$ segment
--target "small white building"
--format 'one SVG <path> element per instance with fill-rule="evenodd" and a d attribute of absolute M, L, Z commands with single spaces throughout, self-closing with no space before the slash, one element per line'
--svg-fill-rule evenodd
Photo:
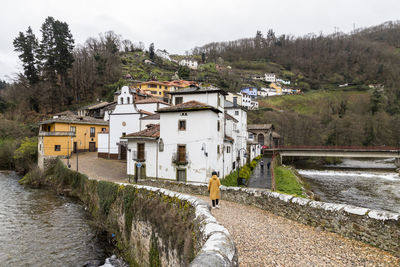
<path fill-rule="evenodd" d="M 241 92 L 243 93 L 240 93 L 242 97 L 242 106 L 248 109 L 249 110 L 257 110 L 259 105 L 257 101 L 253 100 L 253 98 L 249 95 L 245 93 Z"/>
<path fill-rule="evenodd" d="M 285 80 L 278 78 L 277 77 L 276 82 L 286 85 L 290 85 L 291 84 L 290 80 Z"/>
<path fill-rule="evenodd" d="M 186 66 L 191 69 L 197 70 L 198 68 L 198 62 L 196 60 L 190 59 L 183 59 L 179 61 L 179 65 L 184 66 Z"/>
<path fill-rule="evenodd" d="M 165 50 L 163 50 L 157 49 L 155 53 L 155 55 L 165 60 L 171 61 L 171 59 L 169 53 Z"/>
<path fill-rule="evenodd" d="M 265 73 L 265 81 L 268 82 L 276 82 L 276 75 L 273 73 Z"/>

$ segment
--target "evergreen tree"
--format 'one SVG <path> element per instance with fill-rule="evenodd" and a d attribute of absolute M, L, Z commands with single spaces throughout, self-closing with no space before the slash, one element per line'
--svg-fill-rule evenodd
<path fill-rule="evenodd" d="M 154 43 L 151 43 L 149 47 L 149 56 L 150 60 L 151 60 L 153 61 L 155 57 L 154 47 Z"/>
<path fill-rule="evenodd" d="M 38 43 L 37 39 L 33 33 L 31 27 L 29 27 L 25 34 L 20 31 L 19 36 L 14 39 L 13 44 L 15 48 L 14 50 L 20 53 L 19 57 L 23 64 L 24 72 L 25 75 L 31 85 L 39 81 L 39 77 L 37 65 L 36 55 L 38 47 Z"/>
<path fill-rule="evenodd" d="M 72 52 L 74 45 L 74 41 L 68 25 L 67 23 L 56 20 L 52 17 L 47 17 L 41 28 L 42 36 L 39 52 L 39 58 L 41 62 L 41 67 L 50 80 L 54 82 L 59 74 L 63 80 L 67 77 L 67 69 L 71 68 L 74 58 Z"/>

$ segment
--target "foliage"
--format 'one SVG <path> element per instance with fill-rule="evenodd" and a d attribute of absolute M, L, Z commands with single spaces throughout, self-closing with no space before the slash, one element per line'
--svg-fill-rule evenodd
<path fill-rule="evenodd" d="M 182 79 L 187 80 L 190 76 L 190 69 L 186 66 L 179 66 L 178 73 L 179 78 Z"/>
<path fill-rule="evenodd" d="M 105 181 L 98 181 L 98 187 L 99 203 L 102 214 L 106 215 L 106 217 L 109 213 L 112 203 L 116 200 L 118 192 L 118 185 L 114 183 Z"/>
<path fill-rule="evenodd" d="M 17 147 L 17 143 L 18 142 L 13 139 L 0 139 L 0 169 L 4 169 L 9 170 L 13 169 L 15 165 L 13 158 L 14 153 Z"/>
<path fill-rule="evenodd" d="M 13 157 L 15 161 L 15 165 L 16 171 L 23 173 L 27 173 L 30 168 L 33 165 L 37 162 L 38 147 L 37 138 L 35 137 L 29 138 L 27 137 L 22 140 L 20 147 L 14 152 L 14 156 Z"/>
<path fill-rule="evenodd" d="M 277 166 L 275 167 L 274 168 L 274 173 L 276 185 L 276 190 L 283 193 L 293 195 L 300 197 L 304 197 L 304 195 L 301 183 L 299 182 L 297 178 L 289 168 L 282 166 Z"/>
<path fill-rule="evenodd" d="M 150 266 L 155 267 L 160 267 L 161 265 L 161 263 L 158 248 L 158 239 L 153 231 L 151 236 L 150 245 L 149 260 Z"/>
<path fill-rule="evenodd" d="M 127 240 L 131 239 L 130 238 L 130 234 L 132 229 L 132 223 L 134 215 L 132 208 L 132 204 L 135 198 L 135 190 L 133 187 L 129 186 L 124 188 L 123 195 L 123 203 L 125 222 L 125 231 Z"/>
<path fill-rule="evenodd" d="M 224 178 L 220 180 L 221 184 L 225 186 L 237 186 L 238 171 L 233 171 L 228 175 L 224 177 Z"/>
<path fill-rule="evenodd" d="M 151 43 L 149 47 L 149 56 L 150 60 L 154 61 L 155 58 L 154 43 Z"/>
<path fill-rule="evenodd" d="M 30 84 L 34 84 L 39 81 L 39 72 L 37 64 L 37 54 L 39 45 L 37 39 L 33 33 L 31 27 L 29 27 L 25 34 L 20 32 L 18 37 L 14 39 L 13 43 L 16 52 L 20 52 L 19 57 L 23 64 L 24 73 L 28 80 Z"/>
<path fill-rule="evenodd" d="M 33 168 L 32 168 L 24 177 L 17 182 L 22 185 L 28 185 L 32 187 L 39 188 L 45 184 L 45 176 L 42 170 L 37 166 Z"/>

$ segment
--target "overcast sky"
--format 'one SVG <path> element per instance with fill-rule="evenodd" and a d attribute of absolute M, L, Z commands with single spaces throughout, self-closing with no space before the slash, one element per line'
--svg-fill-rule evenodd
<path fill-rule="evenodd" d="M 334 32 L 336 26 L 342 32 L 349 32 L 355 27 L 366 27 L 379 24 L 386 21 L 399 19 L 400 0 L 281 0 L 277 1 L 265 0 L 150 0 L 125 0 L 70 0 L 66 1 L 54 0 L 2 0 L 0 11 L 0 79 L 7 79 L 22 71 L 22 67 L 12 45 L 13 40 L 21 30 L 25 32 L 29 25 L 40 38 L 40 27 L 48 15 L 68 23 L 76 44 L 81 44 L 89 37 L 96 37 L 99 33 L 111 30 L 134 42 L 143 41 L 147 49 L 150 42 L 155 42 L 155 48 L 165 49 L 169 52 L 182 54 L 191 48 L 215 41 L 224 41 L 255 36 L 256 31 L 260 30 L 265 34 L 269 28 L 273 28 L 277 35 L 284 34 L 304 35 L 310 33 L 320 33 L 329 34 Z"/>

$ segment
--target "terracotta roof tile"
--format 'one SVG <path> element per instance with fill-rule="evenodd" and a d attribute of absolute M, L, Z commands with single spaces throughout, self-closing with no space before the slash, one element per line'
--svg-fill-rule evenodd
<path fill-rule="evenodd" d="M 152 115 L 155 114 L 148 111 L 141 109 L 140 108 L 139 112 L 147 115 Z"/>
<path fill-rule="evenodd" d="M 214 107 L 197 101 L 192 100 L 194 101 L 189 101 L 184 103 L 169 107 L 165 107 L 157 110 L 157 112 L 161 113 L 164 112 L 169 112 L 188 111 L 209 110 L 211 110 L 218 113 L 221 112 L 221 111 Z"/>
<path fill-rule="evenodd" d="M 147 128 L 147 129 L 137 132 L 126 135 L 125 137 L 129 138 L 130 137 L 145 137 L 156 138 L 160 136 L 160 125 L 158 124 L 150 124 L 146 126 Z"/>
<path fill-rule="evenodd" d="M 135 101 L 135 104 L 141 104 L 156 103 L 161 103 L 167 105 L 171 105 L 159 99 L 155 98 L 145 98 L 147 99 L 143 99 Z"/>

